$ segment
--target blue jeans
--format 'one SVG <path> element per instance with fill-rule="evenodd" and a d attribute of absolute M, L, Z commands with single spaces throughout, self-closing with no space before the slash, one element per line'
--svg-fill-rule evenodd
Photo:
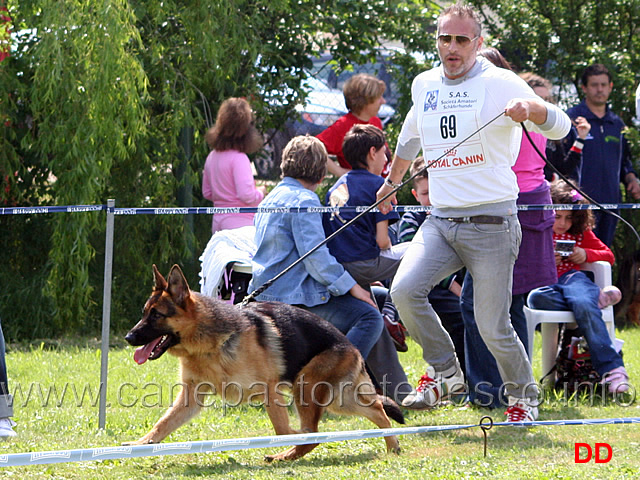
<path fill-rule="evenodd" d="M 4 418 L 13 416 L 12 399 L 11 395 L 9 394 L 7 373 L 5 359 L 5 342 L 1 326 L 1 320 L 0 322 L 0 418 Z"/>
<path fill-rule="evenodd" d="M 446 372 L 458 366 L 453 343 L 427 298 L 432 288 L 447 276 L 466 266 L 475 281 L 474 303 L 475 317 L 480 335 L 495 358 L 501 375 L 506 384 L 507 395 L 518 398 L 537 398 L 538 391 L 524 347 L 515 334 L 509 315 L 511 296 L 513 266 L 517 255 L 521 237 L 521 231 L 516 215 L 511 215 L 501 224 L 457 223 L 432 216 L 426 220 L 416 234 L 404 256 L 394 279 L 391 294 L 402 319 L 410 334 L 422 347 L 424 360 L 438 372 Z"/>
<path fill-rule="evenodd" d="M 399 362 L 398 354 L 390 335 L 385 327 L 382 329 L 381 335 L 366 359 L 367 364 L 377 380 L 381 388 L 385 395 L 393 399 L 398 403 L 401 403 L 405 396 L 412 392 L 412 387 L 409 383 L 401 363 Z M 372 285 L 371 289 L 380 308 L 381 308 L 387 298 L 388 292 L 387 288 Z"/>
<path fill-rule="evenodd" d="M 329 302 L 311 307 L 301 306 L 307 310 L 327 320 L 340 330 L 360 352 L 365 361 L 369 353 L 378 340 L 384 327 L 383 319 L 379 311 L 369 304 L 354 297 L 350 293 L 340 296 L 330 296 Z"/>
<path fill-rule="evenodd" d="M 529 294 L 528 303 L 531 308 L 546 310 L 567 311 L 572 311 L 579 328 L 579 334 L 584 336 L 588 344 L 592 363 L 594 368 L 601 376 L 617 367 L 624 366 L 620 354 L 616 352 L 602 317 L 598 304 L 600 288 L 581 271 L 571 270 L 561 276 L 557 284 L 536 289 Z"/>
<path fill-rule="evenodd" d="M 478 330 L 473 311 L 473 278 L 467 273 L 464 280 L 460 301 L 463 321 L 464 321 L 464 338 L 466 361 L 466 377 L 469 389 L 469 400 L 480 406 L 490 408 L 499 408 L 507 405 L 507 398 L 501 397 L 500 388 L 503 383 L 495 359 L 486 346 Z M 526 351 L 528 344 L 528 335 L 526 319 L 523 310 L 526 294 L 512 295 L 510 311 L 511 323 Z"/>

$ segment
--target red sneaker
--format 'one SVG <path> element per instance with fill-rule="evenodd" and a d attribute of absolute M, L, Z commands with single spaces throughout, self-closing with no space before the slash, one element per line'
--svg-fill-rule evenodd
<path fill-rule="evenodd" d="M 403 399 L 402 404 L 405 408 L 418 410 L 429 409 L 439 406 L 445 401 L 451 400 L 457 396 L 466 394 L 466 385 L 463 373 L 458 369 L 454 374 L 449 377 L 444 377 L 440 374 L 436 374 L 431 366 L 427 371 L 420 379 L 417 388 Z"/>
<path fill-rule="evenodd" d="M 509 398 L 509 406 L 505 413 L 507 416 L 506 422 L 510 423 L 533 422 L 538 418 L 538 407 L 530 405 L 528 400 Z"/>

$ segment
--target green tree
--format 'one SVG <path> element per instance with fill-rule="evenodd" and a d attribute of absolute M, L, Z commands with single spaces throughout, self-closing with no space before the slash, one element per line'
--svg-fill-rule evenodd
<path fill-rule="evenodd" d="M 120 207 L 205 205 L 198 185 L 207 149 L 202 138 L 222 100 L 233 95 L 250 97 L 262 129 L 280 127 L 306 95 L 301 85 L 312 54 L 330 49 L 340 69 L 373 54 L 384 39 L 405 41 L 410 50 L 423 48 L 427 21 L 436 9 L 430 2 L 381 0 L 229 0 L 212 2 L 159 0 L 10 0 L 0 3 L 7 6 L 11 22 L 2 22 L 0 46 L 6 45 L 7 24 L 13 33 L 11 55 L 0 63 L 0 118 L 2 122 L 0 141 L 1 202 L 7 206 L 103 204 L 114 197 Z M 104 215 L 94 213 L 1 217 L 0 259 L 6 267 L 0 271 L 0 304 L 9 336 L 28 337 L 76 332 L 95 332 L 100 321 L 104 244 Z M 197 289 L 197 259 L 210 235 L 210 217 L 138 216 L 116 218 L 113 300 L 112 311 L 115 328 L 130 326 L 146 295 L 151 262 L 163 269 L 180 262 Z"/>
<path fill-rule="evenodd" d="M 634 114 L 633 97 L 638 80 L 637 73 L 640 69 L 640 58 L 634 53 L 640 50 L 640 3 L 636 0 L 588 0 L 581 2 L 566 0 L 553 1 L 537 0 L 502 2 L 497 0 L 468 0 L 483 12 L 484 25 L 488 34 L 488 43 L 500 50 L 519 71 L 533 71 L 550 79 L 560 87 L 574 86 L 580 96 L 579 79 L 585 67 L 593 63 L 604 63 L 614 76 L 614 91 L 611 97 L 611 106 L 628 124 Z"/>
<path fill-rule="evenodd" d="M 222 101 L 229 96 L 249 97 L 263 131 L 280 128 L 305 96 L 302 84 L 312 54 L 330 50 L 338 72 L 372 57 L 385 40 L 404 44 L 407 53 L 397 55 L 399 85 L 403 93 L 397 116 L 400 121 L 410 105 L 409 89 L 413 76 L 431 63 L 419 64 L 410 54 L 417 51 L 435 59 L 434 27 L 440 7 L 428 0 L 220 0 L 207 2 L 166 0 L 0 0 L 12 21 L 0 18 L 0 51 L 11 55 L 0 62 L 0 204 L 13 205 L 105 204 L 112 197 L 120 207 L 205 205 L 198 185 L 207 150 L 203 137 Z M 9 336 L 31 337 L 77 331 L 95 332 L 100 321 L 104 244 L 104 216 L 98 213 L 0 216 L 0 306 Z M 596 61 L 605 63 L 614 74 L 613 109 L 629 122 L 640 60 L 633 52 L 639 51 L 640 4 L 635 0 L 589 0 L 585 2 L 529 0 L 469 0 L 483 11 L 490 44 L 497 47 L 521 70 L 532 70 L 551 78 L 558 86 L 575 85 L 584 66 Z M 197 288 L 198 257 L 210 235 L 210 217 L 138 216 L 116 218 L 113 301 L 112 310 L 115 328 L 130 326 L 147 292 L 152 261 L 165 271 L 173 262 L 183 264 L 189 281 Z M 393 146 L 398 122 L 386 128 Z M 620 250 L 631 240 L 619 240 Z"/>
<path fill-rule="evenodd" d="M 15 86 L 3 112 L 9 124 L 18 126 L 13 132 L 6 126 L 2 150 L 9 153 L 9 166 L 0 165 L 3 171 L 18 173 L 12 180 L 19 182 L 12 201 L 60 205 L 101 204 L 113 164 L 130 156 L 135 150 L 137 138 L 145 133 L 146 113 L 142 101 L 145 95 L 145 74 L 134 49 L 140 41 L 131 10 L 125 1 L 97 2 L 89 7 L 85 2 L 44 0 L 39 2 L 24 2 L 19 9 L 9 4 L 15 27 L 26 43 L 17 45 L 26 48 L 3 62 L 2 84 Z M 60 329 L 82 325 L 92 298 L 93 286 L 89 280 L 89 267 L 96 250 L 89 240 L 90 232 L 101 228 L 97 215 L 55 215 L 50 220 L 50 249 L 39 253 L 47 260 L 48 277 L 43 290 L 53 306 L 52 327 Z M 25 187 L 35 184 L 41 192 L 34 196 Z M 31 173 L 32 166 L 36 168 L 37 179 Z M 5 285 L 11 281 L 10 277 L 2 281 Z"/>

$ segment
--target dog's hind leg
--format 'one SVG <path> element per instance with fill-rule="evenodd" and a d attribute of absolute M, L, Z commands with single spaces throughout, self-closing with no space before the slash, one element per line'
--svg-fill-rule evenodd
<path fill-rule="evenodd" d="M 342 367 L 351 364 L 350 359 L 346 356 L 335 364 L 335 372 L 344 372 L 344 378 L 338 382 L 342 392 L 328 407 L 329 411 L 340 414 L 359 415 L 368 419 L 380 428 L 392 428 L 391 422 L 385 411 L 381 396 L 376 393 L 373 385 L 362 364 L 355 372 L 353 367 L 348 368 Z M 384 436 L 388 452 L 399 453 L 400 448 L 397 436 Z M 401 410 L 389 399 L 384 400 L 388 402 L 394 404 L 400 416 L 395 421 L 404 421 Z"/>
<path fill-rule="evenodd" d="M 362 405 L 358 405 L 354 413 L 366 417 L 380 428 L 391 428 L 392 426 L 390 421 L 384 410 L 382 401 L 378 398 L 374 401 L 366 400 Z M 398 454 L 400 452 L 400 448 L 398 440 L 396 436 L 385 436 L 384 439 L 386 443 L 387 451 Z M 355 403 L 360 403 L 357 399 Z"/>

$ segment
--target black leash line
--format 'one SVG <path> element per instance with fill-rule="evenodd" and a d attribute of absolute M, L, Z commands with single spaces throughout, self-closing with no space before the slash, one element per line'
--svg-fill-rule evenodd
<path fill-rule="evenodd" d="M 521 121 L 521 125 L 529 142 L 536 152 L 553 171 L 565 182 L 571 187 L 578 192 L 590 203 L 597 206 L 599 209 L 607 214 L 611 215 L 620 220 L 632 230 L 640 245 L 640 236 L 635 228 L 626 220 L 615 212 L 607 209 L 597 201 L 593 199 L 577 186 L 568 178 L 558 170 L 558 168 L 550 162 L 533 141 L 525 125 Z"/>
<path fill-rule="evenodd" d="M 242 302 L 242 306 L 246 306 L 249 302 L 254 301 L 256 296 L 260 294 L 293 268 L 320 248 L 337 236 L 363 216 L 368 213 L 394 194 L 416 177 L 446 156 L 488 126 L 505 114 L 503 111 L 445 152 L 439 157 L 431 162 L 392 190 L 383 197 L 368 207 L 337 230 L 303 255 L 275 276 L 256 289 L 244 298 Z"/>

